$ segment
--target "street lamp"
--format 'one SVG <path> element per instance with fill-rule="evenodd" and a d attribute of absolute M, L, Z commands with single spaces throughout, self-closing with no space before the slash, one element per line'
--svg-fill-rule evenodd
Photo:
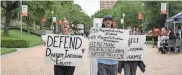
<path fill-rule="evenodd" d="M 124 23 L 125 13 L 123 13 L 122 17 L 123 15 L 123 30 L 124 28 Z"/>
<path fill-rule="evenodd" d="M 146 4 L 142 3 L 142 25 L 144 26 L 143 30 L 144 33 L 145 31 L 146 25 L 145 27 L 143 23 L 144 23 L 144 5 Z"/>
<path fill-rule="evenodd" d="M 53 13 L 55 12 L 51 11 L 52 14 L 51 17 L 52 22 L 51 20 L 52 24 L 51 22 L 52 26 L 51 24 L 51 29 L 54 29 L 53 22 Z"/>

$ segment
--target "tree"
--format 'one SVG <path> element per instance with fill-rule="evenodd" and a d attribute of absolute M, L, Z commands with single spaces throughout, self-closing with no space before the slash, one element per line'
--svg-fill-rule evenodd
<path fill-rule="evenodd" d="M 5 12 L 6 16 L 6 18 L 4 30 L 4 34 L 8 36 L 9 34 L 9 28 L 12 18 L 12 11 L 19 7 L 20 2 L 18 1 L 1 1 L 1 7 L 6 10 L 6 14 Z"/>

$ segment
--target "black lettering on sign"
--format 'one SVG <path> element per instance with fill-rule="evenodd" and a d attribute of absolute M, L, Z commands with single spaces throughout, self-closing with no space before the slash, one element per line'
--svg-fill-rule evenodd
<path fill-rule="evenodd" d="M 75 49 L 79 49 L 81 46 L 82 45 L 82 41 L 80 37 L 75 37 L 76 38 L 76 42 L 75 42 Z M 78 41 L 80 41 L 80 44 L 78 44 Z M 77 44 L 78 44 L 78 45 Z"/>
<path fill-rule="evenodd" d="M 51 53 L 51 49 L 50 48 L 46 48 L 46 56 L 49 56 Z"/>
<path fill-rule="evenodd" d="M 111 43 L 106 42 L 105 44 L 104 42 L 104 46 L 110 47 L 114 47 L 114 45 L 115 44 Z"/>
<path fill-rule="evenodd" d="M 59 48 L 63 48 L 61 46 L 64 41 L 62 40 L 64 40 L 64 36 L 60 36 L 60 39 Z"/>
<path fill-rule="evenodd" d="M 71 50 L 71 48 L 75 49 L 74 42 L 75 44 L 76 38 L 70 38 L 70 43 L 69 47 Z"/>
<path fill-rule="evenodd" d="M 105 35 L 117 35 L 117 33 L 112 33 L 106 32 Z"/>
<path fill-rule="evenodd" d="M 49 35 L 47 41 L 47 47 L 51 47 L 53 45 L 53 40 L 52 36 Z M 52 42 L 50 44 L 49 41 L 50 39 Z"/>
<path fill-rule="evenodd" d="M 51 36 L 48 36 L 48 40 L 52 39 L 52 41 L 50 44 L 48 41 L 47 47 L 51 47 L 53 44 L 53 47 L 63 48 L 68 49 L 68 48 L 71 49 L 79 49 L 82 45 L 82 39 L 79 37 L 63 36 L 54 36 L 54 40 Z M 55 45 L 57 44 L 60 46 Z M 59 42 L 57 41 L 60 40 Z M 59 43 L 56 43 L 57 42 Z"/>
<path fill-rule="evenodd" d="M 91 41 L 89 45 L 91 46 L 89 47 L 93 47 L 96 46 L 96 42 L 92 41 Z"/>
<path fill-rule="evenodd" d="M 54 45 L 56 44 L 54 43 L 58 42 L 56 40 L 58 39 L 55 39 L 60 37 L 58 36 L 54 36 L 54 42 L 53 47 L 59 47 Z"/>
<path fill-rule="evenodd" d="M 141 59 L 141 55 L 130 55 L 126 58 L 129 59 Z"/>
<path fill-rule="evenodd" d="M 143 48 L 139 47 L 141 48 L 130 48 L 129 52 L 130 51 L 143 51 Z"/>
<path fill-rule="evenodd" d="M 64 48 L 68 48 L 66 44 L 67 42 L 67 38 L 69 38 L 69 36 L 65 36 L 64 47 Z M 71 37 L 70 40 L 71 42 Z M 70 45 L 70 44 L 69 43 L 69 45 Z"/>
<path fill-rule="evenodd" d="M 139 38 L 129 38 L 129 42 L 132 43 L 138 43 L 139 42 Z"/>
<path fill-rule="evenodd" d="M 105 56 L 105 53 L 95 52 L 91 53 L 92 56 Z"/>
<path fill-rule="evenodd" d="M 69 54 L 64 58 L 82 58 L 82 55 Z"/>
<path fill-rule="evenodd" d="M 57 60 L 56 63 L 57 65 L 68 66 L 72 63 L 70 62 L 63 62 L 59 60 Z"/>

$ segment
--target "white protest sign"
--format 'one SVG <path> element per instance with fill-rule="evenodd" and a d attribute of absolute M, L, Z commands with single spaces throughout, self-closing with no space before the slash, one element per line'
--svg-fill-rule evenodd
<path fill-rule="evenodd" d="M 63 35 L 56 35 L 50 34 L 45 36 L 47 36 L 46 40 L 47 38 L 46 45 L 45 61 L 45 62 L 51 64 L 66 66 L 75 66 L 81 61 L 82 57 L 83 42 L 83 38 L 80 36 Z"/>
<path fill-rule="evenodd" d="M 130 35 L 129 41 L 130 43 L 128 52 L 126 52 L 126 56 L 127 55 L 125 59 L 125 60 L 129 61 L 142 60 L 144 59 L 144 52 L 146 49 L 146 43 L 145 45 L 146 39 L 146 35 Z"/>
<path fill-rule="evenodd" d="M 129 32 L 130 31 L 121 29 L 105 28 L 91 28 L 90 40 L 89 45 L 89 51 L 90 57 L 104 58 L 109 59 L 116 59 L 120 60 L 124 59 L 125 50 L 128 50 L 128 44 Z"/>

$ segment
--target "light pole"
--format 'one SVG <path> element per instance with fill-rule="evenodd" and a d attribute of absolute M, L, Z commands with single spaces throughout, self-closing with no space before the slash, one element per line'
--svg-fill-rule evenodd
<path fill-rule="evenodd" d="M 52 31 L 54 26 L 53 25 L 53 13 L 55 12 L 51 11 L 52 15 L 51 16 L 51 27 Z"/>
<path fill-rule="evenodd" d="M 144 28 L 143 27 L 143 32 L 145 32 L 145 30 L 146 26 L 143 25 L 144 21 L 144 5 L 146 4 L 142 3 L 142 25 Z"/>
<path fill-rule="evenodd" d="M 124 28 L 124 23 L 125 13 L 123 13 L 122 17 L 123 15 L 123 30 Z"/>

